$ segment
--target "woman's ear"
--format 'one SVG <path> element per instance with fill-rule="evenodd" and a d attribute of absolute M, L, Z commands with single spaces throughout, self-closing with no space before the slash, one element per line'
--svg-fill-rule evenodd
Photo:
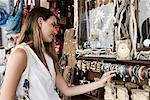
<path fill-rule="evenodd" d="M 42 24 L 43 19 L 44 18 L 40 17 L 39 16 L 38 21 L 39 26 L 43 25 Z"/>

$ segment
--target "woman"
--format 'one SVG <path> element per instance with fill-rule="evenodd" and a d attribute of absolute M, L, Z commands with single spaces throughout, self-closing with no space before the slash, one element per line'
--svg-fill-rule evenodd
<path fill-rule="evenodd" d="M 57 24 L 57 18 L 52 12 L 45 8 L 41 7 L 35 7 L 29 14 L 26 20 L 26 29 L 24 33 L 22 34 L 18 40 L 18 44 L 12 52 L 7 63 L 5 77 L 1 91 L 0 100 L 14 100 L 15 97 L 22 97 L 26 94 L 23 87 L 24 85 L 24 80 L 27 79 L 29 80 L 29 89 L 27 92 L 29 95 L 30 100 L 60 100 L 59 96 L 55 90 L 55 85 L 64 95 L 68 96 L 72 96 L 88 92 L 104 86 L 105 83 L 110 80 L 111 77 L 115 76 L 114 71 L 109 72 L 104 74 L 100 80 L 89 84 L 76 86 L 72 87 L 68 87 L 65 81 L 59 72 L 59 66 L 55 51 L 53 46 L 54 42 L 55 27 Z"/>

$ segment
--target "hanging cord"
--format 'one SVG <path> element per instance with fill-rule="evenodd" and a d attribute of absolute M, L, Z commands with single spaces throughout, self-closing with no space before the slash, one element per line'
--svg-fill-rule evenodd
<path fill-rule="evenodd" d="M 89 24 L 90 26 L 89 22 L 88 11 L 88 4 L 87 6 L 88 2 L 91 2 L 87 0 L 85 0 L 85 8 L 86 20 L 86 25 L 87 29 L 86 27 L 87 33 L 87 40 L 91 39 L 90 31 Z"/>
<path fill-rule="evenodd" d="M 120 14 L 123 9 L 125 4 L 126 4 L 127 0 L 123 0 L 120 2 L 121 4 L 119 8 L 119 1 L 121 0 L 118 0 L 117 3 L 117 8 L 116 19 L 119 19 Z"/>
<path fill-rule="evenodd" d="M 136 58 L 137 54 L 136 48 L 137 38 L 137 24 L 136 26 L 137 22 L 136 24 L 135 14 L 134 1 L 135 0 L 131 0 L 130 5 L 130 10 L 131 14 L 130 21 L 130 32 L 132 44 L 132 51 L 134 55 L 134 58 Z"/>
<path fill-rule="evenodd" d="M 121 27 L 121 22 L 123 18 L 123 15 L 122 15 L 124 11 L 123 10 L 125 6 L 126 7 L 128 3 L 127 3 L 129 1 L 124 0 L 121 2 L 119 0 L 114 0 L 114 8 L 113 8 L 114 9 L 114 18 L 113 19 L 114 19 L 114 24 L 115 24 L 115 41 L 117 41 L 118 39 L 120 39 L 121 36 L 119 32 L 120 31 L 120 27 Z M 118 26 L 119 22 L 120 22 L 120 26 Z M 119 17 L 120 17 L 120 21 L 119 21 Z M 117 11 L 116 14 L 115 11 Z M 119 3 L 121 3 L 120 5 Z M 122 16 L 122 19 L 121 16 Z M 116 37 L 119 37 L 119 38 Z M 123 12 L 122 11 L 123 11 Z"/>
<path fill-rule="evenodd" d="M 114 30 L 115 34 L 114 32 L 115 37 L 114 38 L 116 42 L 117 39 L 117 25 L 114 24 L 117 24 L 117 20 L 115 16 L 116 12 L 115 14 L 115 9 L 117 5 L 117 0 L 113 0 L 113 5 L 114 3 L 113 10 L 113 16 L 114 26 Z"/>
<path fill-rule="evenodd" d="M 128 1 L 126 0 L 125 1 L 124 3 L 123 1 L 119 12 L 122 12 L 120 14 L 120 18 L 118 26 L 118 39 L 120 40 L 121 39 L 121 35 L 120 31 L 122 23 L 123 17 L 123 15 L 126 10 L 128 3 Z"/>
<path fill-rule="evenodd" d="M 130 18 L 129 14 L 129 6 L 127 4 L 127 8 L 125 9 L 128 9 L 128 10 L 126 10 L 126 19 L 124 24 L 125 30 L 126 34 L 127 32 L 127 37 L 130 37 L 130 34 L 127 26 L 129 25 Z M 129 5 L 129 2 L 128 3 Z"/>
<path fill-rule="evenodd" d="M 121 11 L 121 16 L 119 21 L 118 30 L 118 40 L 121 40 L 121 33 L 120 32 L 121 26 L 122 22 L 121 24 L 123 17 L 123 15 L 126 9 L 126 8 L 125 6 L 122 12 Z"/>
<path fill-rule="evenodd" d="M 129 31 L 131 39 L 132 44 L 133 46 L 133 21 L 131 15 L 130 16 L 130 20 L 129 27 Z M 132 47 L 131 53 L 133 54 L 133 49 Z M 130 11 L 130 13 L 131 13 L 131 12 Z"/>

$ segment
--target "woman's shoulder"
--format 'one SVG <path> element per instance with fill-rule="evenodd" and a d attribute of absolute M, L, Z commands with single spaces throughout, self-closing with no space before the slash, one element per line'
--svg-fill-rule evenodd
<path fill-rule="evenodd" d="M 17 54 L 15 53 L 20 54 L 25 54 L 25 49 L 24 51 L 26 44 L 27 43 L 22 43 L 15 46 L 15 47 L 11 49 L 11 54 L 13 53 Z"/>
<path fill-rule="evenodd" d="M 27 48 L 31 48 L 32 43 L 30 42 L 27 43 L 23 42 L 21 43 L 16 45 L 15 48 L 12 49 L 15 50 L 20 49 L 18 51 L 20 52 L 27 51 Z"/>
<path fill-rule="evenodd" d="M 10 57 L 13 56 L 17 58 L 18 59 L 19 58 L 23 58 L 21 59 L 26 58 L 27 54 L 26 53 L 25 47 L 26 49 L 25 45 L 26 47 L 26 43 L 22 43 L 15 46 L 15 47 L 11 49 Z"/>
<path fill-rule="evenodd" d="M 31 47 L 32 47 L 33 43 L 32 41 L 27 41 L 29 42 L 23 42 L 16 45 L 15 48 L 28 46 Z"/>
<path fill-rule="evenodd" d="M 25 58 L 27 55 L 24 49 L 22 48 L 13 48 L 11 51 L 10 57 L 11 56 L 13 56 L 17 58 L 17 59 L 20 58 Z"/>
<path fill-rule="evenodd" d="M 24 43 L 17 44 L 11 51 L 10 57 L 11 56 L 21 57 L 20 58 L 20 59 L 25 60 L 28 58 L 30 58 L 30 57 L 32 53 L 33 52 L 31 46 L 30 48 L 30 44 L 26 43 L 22 42 Z"/>
<path fill-rule="evenodd" d="M 14 50 L 12 49 L 10 56 L 9 55 L 7 65 L 10 69 L 11 67 L 11 71 L 13 69 L 17 69 L 19 71 L 23 72 L 23 71 L 25 68 L 27 64 L 27 55 L 25 51 L 21 48 L 18 48 Z"/>

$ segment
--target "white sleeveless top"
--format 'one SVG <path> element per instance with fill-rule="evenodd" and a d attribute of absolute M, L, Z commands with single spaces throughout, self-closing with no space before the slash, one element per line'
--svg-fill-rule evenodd
<path fill-rule="evenodd" d="M 54 67 L 54 64 L 52 58 L 47 55 L 46 53 L 44 54 L 46 61 L 47 62 L 49 71 L 47 70 L 45 66 L 40 60 L 36 54 L 34 52 L 26 43 L 22 43 L 22 44 L 16 46 L 16 48 L 20 48 L 24 49 L 27 55 L 27 66 L 21 77 L 19 84 L 17 88 L 17 92 L 16 93 L 17 97 L 22 97 L 24 95 L 23 86 L 25 78 L 27 78 L 27 76 L 30 83 L 29 84 L 29 96 L 30 100 L 61 100 L 58 95 L 56 91 L 55 90 L 55 81 L 56 75 Z"/>

